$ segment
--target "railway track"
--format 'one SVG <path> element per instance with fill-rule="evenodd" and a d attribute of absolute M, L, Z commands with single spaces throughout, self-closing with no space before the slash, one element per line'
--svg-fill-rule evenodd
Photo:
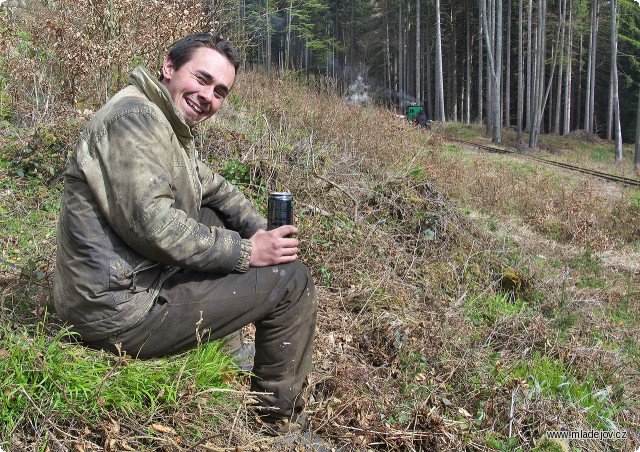
<path fill-rule="evenodd" d="M 563 168 L 569 170 L 578 172 L 600 178 L 609 181 L 631 186 L 640 187 L 640 180 L 605 173 L 598 171 L 580 167 L 566 163 L 560 162 L 522 153 L 512 150 L 500 148 L 493 146 L 485 145 L 450 137 L 446 137 L 445 139 L 452 142 L 459 143 L 475 147 L 491 153 L 508 154 L 514 154 L 520 157 Z"/>

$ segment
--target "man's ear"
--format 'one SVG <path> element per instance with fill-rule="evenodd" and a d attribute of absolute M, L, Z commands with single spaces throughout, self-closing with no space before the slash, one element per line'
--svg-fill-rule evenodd
<path fill-rule="evenodd" d="M 166 57 L 162 66 L 162 74 L 164 79 L 169 80 L 170 80 L 173 74 L 174 70 L 174 66 L 172 61 L 167 58 Z"/>

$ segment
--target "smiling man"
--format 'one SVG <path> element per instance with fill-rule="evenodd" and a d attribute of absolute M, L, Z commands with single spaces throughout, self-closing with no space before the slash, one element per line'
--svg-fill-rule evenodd
<path fill-rule="evenodd" d="M 285 226 L 266 232 L 266 222 L 243 193 L 196 158 L 192 128 L 217 112 L 232 88 L 241 59 L 228 41 L 206 34 L 188 36 L 175 43 L 164 60 L 159 81 L 141 67 L 134 70 L 127 86 L 105 104 L 86 127 L 66 168 L 58 234 L 57 262 L 54 283 L 54 298 L 57 312 L 89 346 L 142 358 L 168 355 L 196 346 L 199 342 L 223 338 L 254 322 L 256 329 L 252 390 L 260 392 L 258 412 L 270 430 L 277 433 L 298 430 L 306 426 L 300 394 L 310 370 L 317 306 L 314 286 L 307 268 L 297 260 L 299 242 L 295 226 Z"/>
<path fill-rule="evenodd" d="M 209 118 L 218 110 L 229 93 L 234 83 L 236 68 L 233 62 L 224 55 L 207 47 L 192 48 L 186 43 L 177 42 L 172 49 L 172 53 L 176 55 L 171 59 L 171 54 L 166 58 L 162 68 L 161 82 L 167 89 L 177 107 L 183 115 L 185 121 L 191 128 Z"/>

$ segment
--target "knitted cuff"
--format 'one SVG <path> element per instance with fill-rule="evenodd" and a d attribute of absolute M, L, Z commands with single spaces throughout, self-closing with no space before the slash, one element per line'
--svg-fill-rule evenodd
<path fill-rule="evenodd" d="M 246 272 L 249 268 L 250 261 L 252 250 L 252 245 L 250 240 L 246 239 L 242 239 L 240 243 L 241 248 L 238 260 L 233 270 L 242 273 Z"/>

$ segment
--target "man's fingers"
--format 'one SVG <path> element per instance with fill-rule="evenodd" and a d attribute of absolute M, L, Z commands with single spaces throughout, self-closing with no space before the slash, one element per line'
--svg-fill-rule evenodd
<path fill-rule="evenodd" d="M 282 248 L 281 248 L 283 257 L 284 256 L 297 255 L 298 251 L 299 251 L 297 247 L 284 247 Z"/>
<path fill-rule="evenodd" d="M 287 263 L 295 261 L 297 258 L 298 257 L 297 254 L 292 254 L 294 255 L 285 256 L 281 256 L 280 260 L 279 258 L 279 263 L 284 264 L 282 263 Z"/>
<path fill-rule="evenodd" d="M 279 236 L 284 237 L 288 235 L 294 235 L 298 234 L 298 230 L 295 226 L 291 225 L 284 225 L 274 229 L 272 230 L 277 233 Z"/>

